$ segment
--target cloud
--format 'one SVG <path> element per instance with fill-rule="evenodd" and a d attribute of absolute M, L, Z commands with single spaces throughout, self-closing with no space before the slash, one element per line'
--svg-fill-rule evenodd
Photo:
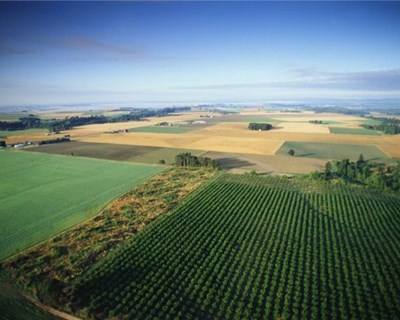
<path fill-rule="evenodd" d="M 11 46 L 0 45 L 0 56 L 1 56 L 20 55 L 32 53 L 33 51 L 32 49 L 24 48 L 11 47 Z"/>
<path fill-rule="evenodd" d="M 139 58 L 147 57 L 148 55 L 143 49 L 121 46 L 100 41 L 90 37 L 77 36 L 73 37 L 68 37 L 63 39 L 56 44 L 62 48 L 76 50 L 92 51 L 96 52 L 122 56 L 126 56 L 130 57 Z"/>
<path fill-rule="evenodd" d="M 380 70 L 357 72 L 321 72 L 314 69 L 306 69 L 294 70 L 299 79 L 294 82 L 290 85 L 301 86 L 303 82 L 306 87 L 327 88 L 350 90 L 390 91 L 400 90 L 400 68 L 396 69 Z"/>
<path fill-rule="evenodd" d="M 310 68 L 296 69 L 291 71 L 294 76 L 291 80 L 285 81 L 254 82 L 244 83 L 216 84 L 193 86 L 182 86 L 177 89 L 198 90 L 213 90 L 236 89 L 278 88 L 283 89 L 315 89 L 338 90 L 345 90 L 382 91 L 400 91 L 400 69 L 378 70 L 358 72 L 325 72 Z"/>

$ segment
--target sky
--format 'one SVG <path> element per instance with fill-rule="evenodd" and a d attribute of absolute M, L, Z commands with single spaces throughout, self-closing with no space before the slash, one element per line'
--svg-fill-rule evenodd
<path fill-rule="evenodd" d="M 0 2 L 0 106 L 48 104 L 111 103 L 130 103 L 137 105 L 193 103 L 258 103 L 266 101 L 299 101 L 307 99 L 400 99 L 400 2 L 95 2 Z"/>

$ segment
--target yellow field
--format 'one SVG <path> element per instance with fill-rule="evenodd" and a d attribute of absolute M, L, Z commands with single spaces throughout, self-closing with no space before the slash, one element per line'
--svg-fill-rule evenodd
<path fill-rule="evenodd" d="M 323 125 L 307 123 L 308 122 L 281 122 L 283 123 L 279 123 L 278 128 L 274 131 L 279 132 L 287 132 L 306 133 L 330 134 L 330 132 L 328 127 Z"/>
<path fill-rule="evenodd" d="M 282 122 L 277 124 L 278 129 L 267 131 L 254 131 L 248 130 L 246 122 L 223 122 L 191 132 L 176 134 L 134 132 L 114 134 L 106 134 L 105 132 L 115 130 L 151 125 L 164 121 L 175 122 L 199 119 L 203 112 L 189 113 L 175 116 L 155 118 L 151 118 L 146 121 L 134 121 L 119 123 L 111 123 L 79 127 L 67 132 L 77 140 L 87 142 L 109 143 L 190 149 L 197 149 L 207 151 L 211 151 L 265 155 L 274 155 L 285 141 L 338 143 L 353 144 L 375 144 L 390 157 L 400 157 L 400 136 L 375 136 L 335 134 L 330 134 L 328 126 L 308 123 L 309 120 L 336 121 L 347 127 L 357 127 L 363 119 L 359 117 L 334 114 L 317 114 L 309 112 L 296 115 L 292 113 L 274 113 L 258 111 L 248 111 L 240 114 L 247 115 L 262 114 L 277 120 L 280 115 Z"/>
<path fill-rule="evenodd" d="M 84 142 L 107 143 L 195 150 L 201 150 L 205 152 L 216 152 L 230 154 L 254 155 L 252 160 L 258 168 L 270 169 L 275 172 L 309 172 L 321 167 L 325 161 L 318 159 L 296 158 L 296 162 L 290 157 L 275 154 L 286 141 L 301 142 L 315 142 L 335 144 L 375 145 L 379 148 L 389 157 L 400 159 L 400 135 L 379 135 L 373 136 L 350 134 L 330 134 L 329 125 L 341 127 L 357 128 L 365 119 L 360 117 L 328 113 L 303 112 L 299 113 L 283 112 L 268 112 L 257 109 L 251 109 L 239 114 L 247 116 L 262 116 L 273 119 L 276 129 L 268 131 L 254 131 L 248 130 L 248 122 L 224 122 L 223 117 L 219 118 L 220 114 L 215 114 L 212 120 L 204 117 L 209 112 L 189 112 L 166 117 L 149 118 L 143 121 L 133 121 L 90 125 L 78 127 L 72 130 L 62 132 L 59 136 L 69 134 L 75 140 Z M 113 131 L 153 125 L 164 121 L 173 123 L 200 119 L 206 121 L 213 121 L 211 125 L 200 127 L 195 130 L 182 133 L 155 133 L 145 132 L 109 133 Z M 56 135 L 48 136 L 39 133 L 30 135 L 29 140 L 33 141 L 56 137 Z M 27 140 L 26 136 L 14 136 L 6 141 L 10 143 L 18 142 L 22 139 Z M 308 122 L 312 120 L 324 120 L 329 124 L 313 124 Z"/>
<path fill-rule="evenodd" d="M 157 124 L 161 122 L 169 122 L 174 123 L 184 121 L 192 120 L 196 120 L 203 119 L 199 116 L 207 114 L 206 112 L 191 112 L 177 115 L 161 117 L 149 118 L 142 121 L 132 121 L 100 124 L 97 124 L 82 126 L 73 129 L 66 132 L 65 133 L 69 134 L 73 137 L 91 136 L 107 132 L 134 128 L 153 125 Z"/>
<path fill-rule="evenodd" d="M 10 136 L 5 139 L 7 143 L 12 144 L 20 143 L 21 142 L 30 141 L 34 142 L 39 141 L 51 139 L 53 139 L 64 136 L 64 134 L 55 134 L 49 135 L 45 132 L 38 132 L 36 133 L 31 133 L 27 134 Z"/>
<path fill-rule="evenodd" d="M 162 147 L 189 149 L 197 149 L 207 151 L 234 152 L 241 153 L 247 153 L 265 155 L 274 155 L 284 142 L 283 140 L 268 140 L 257 138 L 219 136 L 215 136 L 200 134 L 170 134 L 148 133 L 122 133 L 120 134 L 101 134 L 81 137 L 76 140 L 85 142 L 108 143 Z"/>

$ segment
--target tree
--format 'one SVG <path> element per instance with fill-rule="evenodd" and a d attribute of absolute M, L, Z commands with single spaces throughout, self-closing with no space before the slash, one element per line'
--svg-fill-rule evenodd
<path fill-rule="evenodd" d="M 249 123 L 248 128 L 248 129 L 253 130 L 261 130 L 263 131 L 270 130 L 274 127 L 270 124 L 266 123 Z"/>
<path fill-rule="evenodd" d="M 294 149 L 290 149 L 288 152 L 288 153 L 290 156 L 294 156 L 295 154 L 295 150 Z"/>
<path fill-rule="evenodd" d="M 327 179 L 331 178 L 332 174 L 332 166 L 331 162 L 328 161 L 325 165 L 324 176 L 325 180 L 329 180 Z"/>

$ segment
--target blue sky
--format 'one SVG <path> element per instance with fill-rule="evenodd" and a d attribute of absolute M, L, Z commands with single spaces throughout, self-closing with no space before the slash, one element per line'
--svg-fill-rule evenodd
<path fill-rule="evenodd" d="M 261 2 L 160 2 L 78 3 L 9 2 L 0 4 L 0 105 L 128 102 L 139 105 L 187 103 L 240 102 L 253 103 L 276 100 L 372 98 L 400 98 L 400 2 Z"/>

